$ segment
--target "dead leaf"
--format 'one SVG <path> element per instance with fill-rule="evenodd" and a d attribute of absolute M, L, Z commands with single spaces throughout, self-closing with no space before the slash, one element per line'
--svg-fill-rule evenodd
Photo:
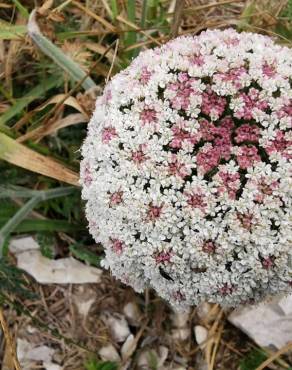
<path fill-rule="evenodd" d="M 74 185 L 79 186 L 79 174 L 69 169 L 62 164 L 51 158 L 38 153 L 28 148 L 24 145 L 19 143 L 6 135 L 0 132 L 0 159 L 6 160 L 8 162 L 18 166 L 43 175 Z"/>

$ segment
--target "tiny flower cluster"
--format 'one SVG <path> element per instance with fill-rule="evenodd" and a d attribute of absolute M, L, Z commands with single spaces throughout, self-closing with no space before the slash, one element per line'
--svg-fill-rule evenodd
<path fill-rule="evenodd" d="M 275 44 L 269 37 L 227 29 L 202 32 L 199 36 L 180 37 L 158 48 L 142 52 L 129 67 L 114 77 L 107 85 L 102 96 L 97 99 L 95 111 L 89 125 L 88 134 L 82 149 L 81 180 L 90 230 L 96 241 L 102 243 L 105 249 L 104 266 L 110 268 L 114 276 L 140 291 L 149 286 L 176 308 L 186 308 L 205 300 L 231 306 L 260 300 L 268 295 L 291 291 L 292 237 L 291 228 L 292 116 L 292 57 L 290 49 Z"/>

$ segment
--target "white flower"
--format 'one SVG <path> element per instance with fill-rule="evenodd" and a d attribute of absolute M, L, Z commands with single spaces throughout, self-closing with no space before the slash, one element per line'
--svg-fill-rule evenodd
<path fill-rule="evenodd" d="M 291 122 L 292 104 L 292 57 L 290 49 L 275 45 L 269 37 L 230 30 L 202 32 L 199 36 L 184 36 L 171 41 L 159 48 L 142 52 L 127 69 L 117 75 L 107 84 L 102 97 L 97 100 L 96 109 L 89 124 L 87 137 L 82 148 L 81 181 L 90 231 L 96 241 L 103 244 L 106 256 L 102 261 L 102 267 L 111 269 L 113 275 L 139 292 L 149 286 L 176 308 L 184 309 L 205 300 L 233 306 L 246 302 L 259 300 L 268 295 L 291 290 L 292 235 L 291 230 L 292 152 Z"/>

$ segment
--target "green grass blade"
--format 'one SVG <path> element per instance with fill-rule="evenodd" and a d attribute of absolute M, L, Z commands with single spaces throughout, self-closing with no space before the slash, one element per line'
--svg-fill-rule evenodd
<path fill-rule="evenodd" d="M 11 40 L 18 39 L 24 36 L 27 32 L 27 27 L 24 25 L 15 25 L 0 21 L 0 40 Z"/>
<path fill-rule="evenodd" d="M 7 132 L 7 126 L 3 125 L 16 115 L 20 113 L 29 104 L 33 101 L 40 98 L 44 96 L 45 93 L 53 88 L 58 86 L 62 83 L 62 79 L 53 76 L 43 81 L 32 89 L 26 94 L 22 98 L 18 99 L 16 103 L 9 108 L 5 113 L 0 116 L 0 131 L 4 132 L 5 129 Z"/>
<path fill-rule="evenodd" d="M 136 4 L 135 0 L 128 0 L 127 3 L 127 11 L 128 19 L 131 23 L 135 24 L 136 20 Z M 137 42 L 137 32 L 135 31 L 131 31 L 126 33 L 124 43 L 125 47 L 133 45 Z M 132 50 L 128 52 L 127 53 L 127 57 L 130 58 L 134 57 L 137 52 L 137 50 Z"/>
<path fill-rule="evenodd" d="M 89 263 L 89 264 L 97 267 L 101 267 L 100 266 L 101 257 L 97 255 L 93 252 L 84 247 L 77 243 L 70 246 L 70 251 L 73 255 L 75 257 L 81 260 L 81 261 Z"/>
<path fill-rule="evenodd" d="M 35 196 L 39 196 L 41 200 L 42 199 L 46 200 L 54 198 L 68 195 L 77 190 L 76 189 L 76 188 L 72 186 L 57 188 L 59 189 L 41 190 L 34 190 L 28 189 L 18 186 L 4 187 L 6 186 L 0 186 L 0 199 L 3 198 L 15 198 L 13 197 L 22 198 L 30 198 Z"/>
<path fill-rule="evenodd" d="M 71 77 L 74 81 L 78 82 L 84 80 L 82 84 L 83 88 L 87 90 L 96 86 L 93 80 L 89 77 L 86 74 L 80 67 L 80 66 L 71 59 L 59 48 L 55 45 L 41 33 L 35 19 L 35 9 L 31 14 L 29 19 L 28 26 L 28 32 L 30 36 L 42 52 L 50 58 Z"/>
<path fill-rule="evenodd" d="M 147 0 L 143 0 L 142 9 L 141 20 L 140 25 L 142 29 L 144 29 L 146 24 L 147 12 Z"/>
<path fill-rule="evenodd" d="M 42 191 L 38 192 L 38 194 L 33 197 L 26 203 L 15 213 L 13 217 L 8 220 L 2 227 L 0 230 L 0 256 L 2 256 L 2 250 L 4 243 L 7 238 L 15 229 L 26 217 L 34 208 L 38 203 L 42 201 L 64 196 L 68 195 L 74 191 L 75 191 L 74 187 L 66 187 L 62 188 L 52 189 L 46 191 Z"/>
<path fill-rule="evenodd" d="M 2 257 L 2 254 L 5 241 L 9 235 L 22 220 L 29 214 L 38 203 L 39 201 L 38 197 L 33 197 L 35 198 L 30 199 L 24 206 L 20 208 L 12 218 L 6 222 L 6 223 L 0 230 L 0 257 Z"/>
<path fill-rule="evenodd" d="M 117 0 L 110 0 L 110 5 L 112 13 L 113 20 L 115 20 L 118 14 L 118 7 Z"/>
<path fill-rule="evenodd" d="M 29 219 L 25 219 L 12 231 L 15 233 L 23 233 L 46 232 L 68 232 L 72 233 L 77 232 L 81 230 L 87 230 L 85 225 L 74 224 L 69 222 L 65 220 L 47 220 Z"/>
<path fill-rule="evenodd" d="M 251 19 L 253 15 L 256 11 L 256 7 L 255 2 L 254 0 L 251 0 L 247 2 L 243 11 L 240 16 L 240 21 L 238 24 L 237 28 L 240 32 L 241 31 L 245 30 L 250 23 Z"/>
<path fill-rule="evenodd" d="M 24 18 L 28 19 L 29 17 L 29 13 L 27 9 L 21 4 L 19 0 L 12 0 L 19 12 Z"/>

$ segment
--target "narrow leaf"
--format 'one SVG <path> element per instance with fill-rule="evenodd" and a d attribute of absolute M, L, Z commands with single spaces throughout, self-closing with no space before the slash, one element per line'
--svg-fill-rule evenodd
<path fill-rule="evenodd" d="M 12 0 L 15 5 L 22 16 L 27 19 L 29 18 L 29 13 L 27 9 L 21 4 L 19 0 Z"/>
<path fill-rule="evenodd" d="M 26 26 L 22 25 L 15 25 L 0 21 L 0 40 L 8 40 L 19 39 L 24 36 L 27 32 L 27 30 Z"/>
<path fill-rule="evenodd" d="M 62 80 L 52 76 L 42 82 L 31 90 L 21 98 L 17 100 L 17 102 L 2 115 L 0 117 L 0 131 L 4 132 L 8 128 L 3 125 L 16 115 L 20 113 L 29 104 L 33 101 L 41 97 L 48 91 L 53 88 L 58 86 L 61 84 Z"/>
<path fill-rule="evenodd" d="M 44 156 L 32 150 L 21 144 L 4 134 L 0 132 L 0 159 L 6 160 L 8 162 L 18 166 L 43 175 L 74 185 L 78 186 L 79 175 L 75 172 L 67 168 L 62 164 L 49 157 Z"/>
<path fill-rule="evenodd" d="M 42 34 L 36 22 L 36 12 L 37 11 L 33 10 L 29 17 L 28 28 L 28 32 L 33 41 L 34 41 L 41 51 L 54 61 L 57 65 L 70 75 L 73 80 L 77 82 L 84 80 L 82 84 L 83 88 L 87 90 L 96 86 L 93 80 L 89 77 L 86 74 L 80 67 L 80 66 L 71 59 L 59 48 L 55 45 L 48 39 Z"/>

